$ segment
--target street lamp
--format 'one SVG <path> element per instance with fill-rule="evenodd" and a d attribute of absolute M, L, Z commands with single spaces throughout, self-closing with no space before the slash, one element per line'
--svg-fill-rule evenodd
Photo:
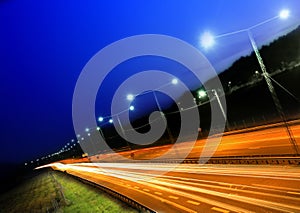
<path fill-rule="evenodd" d="M 215 44 L 215 39 L 213 35 L 208 31 L 207 31 L 205 32 L 204 32 L 202 36 L 200 38 L 200 42 L 201 46 L 205 49 L 207 49 L 211 47 Z"/>
<path fill-rule="evenodd" d="M 284 10 L 280 11 L 279 15 L 259 23 L 248 28 L 236 31 L 223 34 L 216 36 L 212 36 L 209 32 L 205 32 L 201 38 L 201 45 L 206 49 L 212 46 L 215 42 L 214 38 L 218 38 L 226 36 L 244 32 L 247 32 L 248 37 L 251 43 L 251 45 L 253 49 L 260 66 L 262 73 L 272 97 L 274 103 L 277 111 L 279 115 L 285 126 L 287 134 L 288 134 L 290 142 L 294 149 L 296 154 L 299 155 L 299 151 L 297 143 L 289 126 L 284 112 L 281 104 L 278 97 L 271 80 L 268 72 L 267 71 L 262 58 L 260 54 L 257 46 L 252 34 L 251 30 L 257 27 L 279 18 L 284 19 L 288 18 L 290 13 L 289 10 Z"/>
<path fill-rule="evenodd" d="M 105 119 L 104 118 L 100 116 L 98 119 L 99 122 L 101 122 Z"/>
<path fill-rule="evenodd" d="M 130 94 L 127 95 L 127 100 L 132 101 L 134 99 L 134 95 Z"/>
<path fill-rule="evenodd" d="M 113 119 L 109 119 L 109 123 L 113 123 Z"/>
<path fill-rule="evenodd" d="M 281 11 L 279 15 L 279 16 L 281 19 L 285 19 L 289 17 L 290 11 L 285 9 Z"/>
<path fill-rule="evenodd" d="M 136 108 L 135 107 L 131 105 L 129 108 L 130 111 L 132 111 Z"/>
<path fill-rule="evenodd" d="M 216 90 L 214 89 L 211 90 L 205 90 L 207 91 L 202 90 L 199 90 L 198 93 L 199 96 L 198 96 L 200 99 L 206 97 L 207 95 L 206 91 L 207 92 L 210 91 L 215 96 L 218 103 L 223 116 L 226 122 L 227 117 L 224 109 L 222 105 L 218 94 Z"/>
<path fill-rule="evenodd" d="M 171 82 L 172 84 L 176 85 L 178 83 L 178 79 L 174 78 Z"/>
<path fill-rule="evenodd" d="M 207 94 L 204 90 L 200 90 L 199 92 L 198 90 L 198 97 L 201 98 L 208 96 L 207 95 Z"/>
<path fill-rule="evenodd" d="M 273 17 L 254 25 L 247 28 L 231 32 L 218 35 L 214 36 L 213 34 L 208 31 L 205 31 L 200 38 L 200 42 L 201 46 L 205 49 L 208 49 L 212 47 L 215 43 L 215 39 L 227 36 L 232 35 L 239 33 L 247 32 L 257 27 L 272 21 L 278 19 L 278 18 L 282 19 L 286 19 L 289 17 L 290 13 L 290 11 L 286 9 L 280 11 L 279 15 Z"/>
<path fill-rule="evenodd" d="M 162 118 L 165 118 L 165 119 L 162 120 L 166 121 L 166 119 L 164 114 L 162 110 L 162 108 L 159 102 L 157 97 L 156 92 L 155 90 L 152 90 L 156 104 L 160 112 Z M 172 144 L 174 143 L 173 135 L 172 134 L 167 124 L 166 123 L 166 127 L 168 135 Z M 176 79 L 174 79 L 170 82 L 174 85 L 176 85 L 178 83 L 178 79 L 174 78 Z"/>

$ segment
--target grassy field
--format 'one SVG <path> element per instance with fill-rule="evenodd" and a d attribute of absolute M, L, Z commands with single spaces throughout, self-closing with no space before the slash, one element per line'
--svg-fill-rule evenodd
<path fill-rule="evenodd" d="M 122 212 L 138 212 L 126 204 L 119 201 L 99 190 L 78 181 L 62 173 L 50 171 L 46 171 L 38 175 L 27 180 L 22 184 L 0 196 L 0 212 L 19 213 L 24 213 L 29 212 L 33 213 L 38 212 L 70 212 L 74 213 L 103 212 L 113 212 L 117 213 Z"/>

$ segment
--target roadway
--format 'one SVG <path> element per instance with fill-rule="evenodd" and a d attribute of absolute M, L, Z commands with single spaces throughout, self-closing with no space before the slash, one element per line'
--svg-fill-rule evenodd
<path fill-rule="evenodd" d="M 159 212 L 270 212 L 300 212 L 300 168 L 291 166 L 243 165 L 216 165 L 182 164 L 174 166 L 174 164 L 132 163 L 84 163 L 68 164 L 55 163 L 48 165 L 54 169 L 66 172 L 107 187 L 135 200 L 142 204 Z"/>
<path fill-rule="evenodd" d="M 257 156 L 274 155 L 272 156 L 281 155 L 288 155 L 295 154 L 284 127 L 277 123 L 278 124 L 265 125 L 241 130 L 237 130 L 224 133 L 222 137 L 219 145 L 216 149 L 213 155 L 214 157 L 243 156 Z M 205 156 L 204 148 L 208 149 L 213 148 L 210 141 L 206 141 L 214 139 L 200 139 L 195 142 L 195 144 L 188 142 L 181 142 L 174 145 L 175 151 L 171 152 L 166 155 L 166 152 L 170 150 L 173 145 L 166 145 L 157 147 L 145 148 L 137 150 L 114 153 L 108 153 L 89 157 L 89 160 L 107 162 L 127 160 L 131 158 L 131 153 L 134 152 L 134 160 L 139 160 L 154 159 L 158 157 L 169 159 L 172 158 L 176 159 L 181 158 L 185 158 L 181 154 L 192 148 L 187 158 L 198 158 L 202 155 Z M 300 146 L 300 126 L 299 121 L 295 122 L 290 122 L 290 127 L 299 148 Z"/>

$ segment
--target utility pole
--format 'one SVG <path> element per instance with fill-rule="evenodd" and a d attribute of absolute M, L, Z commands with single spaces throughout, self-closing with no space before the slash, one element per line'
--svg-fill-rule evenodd
<path fill-rule="evenodd" d="M 270 92 L 277 111 L 280 116 L 280 117 L 283 122 L 286 129 L 286 131 L 289 137 L 289 140 L 297 156 L 298 154 L 299 156 L 299 150 L 296 141 L 290 128 L 287 122 L 287 120 L 281 104 L 275 90 L 268 73 L 264 64 L 261 56 L 258 49 L 254 39 L 250 30 L 250 29 L 247 30 L 249 38 L 251 42 L 252 47 L 254 51 L 262 71 L 263 76 L 266 81 L 268 88 Z"/>

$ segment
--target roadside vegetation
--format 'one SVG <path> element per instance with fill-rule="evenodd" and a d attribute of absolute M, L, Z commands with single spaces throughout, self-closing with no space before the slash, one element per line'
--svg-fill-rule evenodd
<path fill-rule="evenodd" d="M 49 212 L 58 212 L 56 213 L 65 212 L 75 213 L 88 212 L 113 212 L 117 213 L 122 212 L 137 212 L 136 210 L 121 202 L 101 191 L 78 181 L 60 172 L 49 171 L 45 171 L 33 177 L 29 178 L 20 185 L 0 196 L 0 212 L 20 213 L 24 213 L 28 212 L 32 213 Z"/>

